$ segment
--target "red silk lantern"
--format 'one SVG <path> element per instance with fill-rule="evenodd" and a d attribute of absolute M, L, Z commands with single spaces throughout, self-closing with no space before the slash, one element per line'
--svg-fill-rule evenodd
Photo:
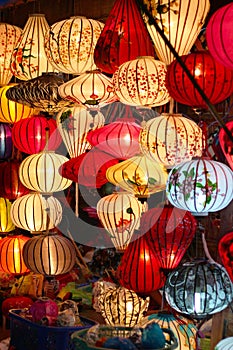
<path fill-rule="evenodd" d="M 153 208 L 144 213 L 141 218 L 140 232 L 146 233 L 144 236 L 157 259 L 161 268 L 166 269 L 173 269 L 177 267 L 194 237 L 196 228 L 196 221 L 190 212 L 176 208 L 169 205 L 162 208 Z"/>
<path fill-rule="evenodd" d="M 216 61 L 214 59 L 208 51 L 199 51 L 201 52 L 196 52 L 186 55 L 181 56 L 181 58 L 189 70 L 195 80 L 199 85 L 211 103 L 216 104 L 223 101 L 231 95 L 233 91 L 233 70 L 226 68 Z M 178 102 L 196 108 L 207 108 L 206 104 L 195 88 L 185 72 L 177 60 L 175 60 L 167 67 L 167 71 L 165 84 L 172 98 Z"/>
<path fill-rule="evenodd" d="M 94 58 L 97 67 L 106 73 L 113 74 L 118 67 L 123 63 L 136 58 L 139 56 L 155 56 L 153 45 L 151 39 L 143 21 L 142 16 L 138 8 L 135 0 L 116 0 L 111 10 L 95 47 Z"/>
<path fill-rule="evenodd" d="M 0 158 L 1 160 L 6 159 L 10 157 L 12 153 L 12 130 L 10 125 L 6 123 L 0 122 Z"/>
<path fill-rule="evenodd" d="M 223 265 L 228 273 L 231 280 L 233 283 L 233 232 L 230 232 L 226 234 L 219 240 L 218 247 L 218 252 Z"/>
<path fill-rule="evenodd" d="M 226 133 L 224 129 L 222 128 L 219 133 L 219 142 L 222 150 L 225 156 L 228 163 L 232 170 L 233 170 L 233 153 L 232 155 L 233 148 L 233 144 Z M 231 121 L 227 123 L 226 122 L 226 126 L 231 132 L 233 135 L 233 121 Z"/>

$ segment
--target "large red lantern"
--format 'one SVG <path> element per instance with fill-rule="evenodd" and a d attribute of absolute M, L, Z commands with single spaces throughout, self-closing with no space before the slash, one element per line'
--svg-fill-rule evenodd
<path fill-rule="evenodd" d="M 10 125 L 6 123 L 0 122 L 0 158 L 1 160 L 6 159 L 10 157 L 12 153 L 12 130 Z"/>
<path fill-rule="evenodd" d="M 228 273 L 231 280 L 233 283 L 233 232 L 230 232 L 221 237 L 220 241 L 219 239 L 218 248 L 218 252 L 223 265 Z"/>
<path fill-rule="evenodd" d="M 225 156 L 228 163 L 232 170 L 233 170 L 233 153 L 232 155 L 233 148 L 233 144 L 229 137 L 223 128 L 221 128 L 219 134 L 219 142 L 222 150 Z M 230 122 L 226 123 L 226 127 L 233 133 L 233 121 L 228 121 Z"/>
<path fill-rule="evenodd" d="M 185 63 L 191 74 L 212 104 L 216 104 L 223 101 L 231 95 L 233 91 L 233 70 L 230 69 L 223 66 L 214 59 L 208 51 L 201 51 L 181 56 L 181 60 Z M 207 105 L 199 93 L 195 88 L 193 84 L 177 60 L 174 60 L 167 68 L 166 80 L 165 84 L 172 98 L 178 102 L 196 108 L 207 108 Z"/>

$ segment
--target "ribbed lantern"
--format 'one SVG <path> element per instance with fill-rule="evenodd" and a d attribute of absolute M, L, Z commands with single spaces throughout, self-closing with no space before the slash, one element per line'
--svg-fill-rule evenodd
<path fill-rule="evenodd" d="M 71 158 L 79 156 L 87 150 L 91 148 L 91 144 L 87 140 L 87 135 L 90 130 L 98 128 L 103 126 L 105 121 L 104 115 L 99 111 L 91 111 L 81 106 L 77 105 L 71 108 L 67 108 L 63 109 L 57 113 L 56 121 L 58 129 L 62 137 L 64 143 Z"/>
<path fill-rule="evenodd" d="M 23 104 L 11 101 L 6 97 L 6 93 L 8 89 L 9 89 L 13 86 L 15 86 L 15 84 L 9 84 L 9 85 L 1 87 L 0 90 L 0 122 L 8 123 L 12 124 L 22 119 L 30 117 L 34 112 L 34 109 L 24 105 Z"/>
<path fill-rule="evenodd" d="M 56 121 L 51 118 L 47 118 L 42 115 L 33 115 L 32 118 L 27 118 L 19 121 L 13 125 L 12 132 L 12 139 L 14 144 L 16 148 L 22 152 L 29 154 L 39 153 L 45 149 L 45 148 L 50 151 L 56 150 L 60 146 L 62 139 L 60 134 L 57 128 Z"/>
<path fill-rule="evenodd" d="M 126 159 L 134 156 L 140 153 L 140 149 L 138 140 L 141 128 L 139 124 L 135 123 L 134 119 L 126 118 L 122 118 L 115 121 L 96 130 L 90 131 L 87 136 L 87 140 L 94 146 L 101 150 L 106 152 L 118 158 L 122 159 Z"/>
<path fill-rule="evenodd" d="M 13 25 L 6 23 L 0 23 L 0 36 L 1 40 L 0 51 L 0 85 L 7 85 L 10 81 L 13 75 L 10 69 L 12 55 L 17 42 L 21 34 L 22 30 L 22 29 L 14 25 Z"/>
<path fill-rule="evenodd" d="M 117 250 L 121 251 L 125 250 L 131 239 L 133 235 L 135 229 L 138 228 L 140 221 L 140 217 L 142 213 L 143 209 L 142 204 L 131 194 L 122 192 L 124 193 L 114 193 L 110 195 L 104 197 L 99 200 L 97 204 L 97 213 L 100 220 L 104 227 L 109 233 L 112 241 Z"/>
<path fill-rule="evenodd" d="M 226 338 L 225 338 L 218 342 L 216 346 L 215 347 L 216 350 L 231 350 L 233 346 L 233 337 L 228 337 Z"/>
<path fill-rule="evenodd" d="M 10 157 L 12 153 L 12 129 L 10 125 L 9 124 L 0 122 L 0 159 L 3 160 L 4 160 Z"/>
<path fill-rule="evenodd" d="M 147 121 L 144 125 L 140 135 L 139 141 L 142 153 L 146 155 L 151 159 L 163 164 L 166 168 L 170 168 L 183 162 L 191 160 L 195 156 L 201 156 L 204 145 L 203 146 L 202 132 L 201 128 L 193 121 L 184 117 L 180 114 L 172 114 L 162 113 L 161 115 Z"/>
<path fill-rule="evenodd" d="M 44 41 L 45 33 L 49 30 L 49 26 L 46 19 L 44 14 L 31 14 L 28 19 L 26 23 L 22 33 L 17 43 L 12 56 L 11 67 L 12 72 L 18 79 L 23 80 L 29 80 L 37 77 L 45 73 L 54 71 L 54 69 L 47 59 L 44 48 Z"/>
<path fill-rule="evenodd" d="M 113 76 L 113 85 L 115 93 L 121 102 L 130 105 L 137 106 L 152 107 L 164 105 L 171 99 L 165 84 L 166 72 L 166 64 L 149 56 L 143 56 L 136 59 L 126 62 L 119 66 L 119 67 Z"/>
<path fill-rule="evenodd" d="M 3 238 L 0 242 L 0 269 L 5 272 L 8 273 L 16 275 L 21 275 L 29 271 L 27 267 L 24 262 L 23 256 L 22 254 L 23 248 L 26 243 L 30 238 L 26 236 L 20 235 L 11 235 L 13 236 L 8 236 Z"/>
<path fill-rule="evenodd" d="M 151 248 L 150 248 L 144 235 L 143 235 L 138 238 L 130 243 L 126 249 L 117 270 L 118 275 L 120 284 L 126 288 L 134 290 L 136 293 L 140 293 L 147 294 L 153 291 L 160 289 L 164 285 L 165 281 L 165 275 L 160 271 L 160 267 L 158 261 Z"/>
<path fill-rule="evenodd" d="M 232 186 L 233 178 L 233 172 L 229 167 L 222 163 L 215 161 L 202 158 L 182 163 L 177 167 L 173 167 L 169 174 L 167 184 L 167 197 L 170 203 L 176 207 L 185 210 L 187 210 L 197 215 L 205 215 L 209 212 L 213 212 L 218 211 L 226 207 L 230 203 L 233 198 L 233 190 Z"/>
<path fill-rule="evenodd" d="M 221 148 L 225 156 L 228 163 L 232 170 L 233 170 L 233 156 L 232 152 L 233 148 L 233 144 L 232 141 L 231 141 L 223 128 L 221 128 L 219 132 L 219 133 L 218 137 Z M 230 121 L 226 123 L 226 126 L 231 133 L 233 134 L 233 121 Z"/>
<path fill-rule="evenodd" d="M 172 308 L 181 313 L 186 314 L 194 318 L 202 318 L 219 312 L 225 309 L 231 303 L 233 296 L 233 285 L 225 269 L 220 265 L 214 262 L 211 262 L 204 259 L 198 259 L 200 260 L 195 260 L 185 263 L 168 275 L 165 286 L 165 295 L 168 303 Z"/>
<path fill-rule="evenodd" d="M 141 200 L 143 201 L 147 199 L 151 194 L 164 190 L 166 186 L 167 174 L 164 168 L 160 164 L 156 162 L 151 160 L 145 156 L 140 155 L 131 158 L 120 163 L 110 167 L 106 172 L 106 176 L 109 182 L 113 183 L 114 185 L 119 186 L 123 189 L 133 194 Z"/>
<path fill-rule="evenodd" d="M 11 231 L 15 229 L 15 226 L 11 218 L 10 212 L 12 204 L 11 203 L 8 199 L 4 198 L 0 198 L 0 233 L 10 232 Z"/>
<path fill-rule="evenodd" d="M 139 56 L 154 56 L 155 54 L 152 42 L 148 32 L 143 21 L 142 16 L 138 8 L 136 1 L 132 0 L 116 0 L 109 14 L 102 32 L 95 47 L 94 58 L 96 65 L 104 72 L 111 74 L 113 74 L 120 65 L 125 62 L 136 58 Z"/>
<path fill-rule="evenodd" d="M 212 104 L 216 104 L 223 101 L 232 94 L 233 70 L 225 67 L 216 61 L 215 60 L 208 51 L 203 51 L 191 53 L 187 55 L 181 56 L 181 60 L 185 63 L 191 74 Z M 206 104 L 201 96 L 197 91 L 192 83 L 177 60 L 175 60 L 167 67 L 166 82 L 166 86 L 172 98 L 178 102 L 183 104 L 197 108 L 207 108 Z"/>
<path fill-rule="evenodd" d="M 39 193 L 30 193 L 32 194 L 25 195 L 19 198 L 14 201 L 11 207 L 10 215 L 13 222 L 16 226 L 24 230 L 28 230 L 32 233 L 40 233 L 44 231 L 50 230 L 57 226 L 61 222 L 62 218 L 62 207 L 58 199 L 52 196 L 44 196 Z"/>
<path fill-rule="evenodd" d="M 19 176 L 22 183 L 28 188 L 33 191 L 35 191 L 50 194 L 54 192 L 62 191 L 70 186 L 72 182 L 68 179 L 64 178 L 59 174 L 59 167 L 69 159 L 62 155 L 55 153 L 51 151 L 49 152 L 42 152 L 28 156 L 22 162 L 19 169 Z"/>
<path fill-rule="evenodd" d="M 222 263 L 228 273 L 230 277 L 232 282 L 233 282 L 233 232 L 231 232 L 224 234 L 219 241 L 218 246 L 218 252 Z"/>
<path fill-rule="evenodd" d="M 194 237 L 197 224 L 195 219 L 189 212 L 167 205 L 162 208 L 152 208 L 143 214 L 141 218 L 140 231 L 141 232 L 146 234 L 144 236 L 151 250 L 152 250 L 158 261 L 159 266 L 163 269 L 167 270 L 176 268 L 180 262 L 185 253 L 192 241 Z"/>
<path fill-rule="evenodd" d="M 157 1 L 153 0 L 144 0 L 144 1 L 157 24 L 161 28 L 168 39 L 179 55 L 183 55 L 188 54 L 195 42 L 203 26 L 210 7 L 210 3 L 209 0 L 186 0 L 170 1 L 166 2 L 162 0 Z M 174 60 L 174 56 L 153 24 L 152 25 L 145 16 L 146 25 L 155 46 L 155 49 L 159 59 L 169 65 Z"/>
<path fill-rule="evenodd" d="M 48 276 L 60 275 L 69 272 L 73 267 L 75 263 L 76 256 L 76 252 L 74 247 L 72 243 L 65 237 L 61 235 L 55 234 L 49 234 L 45 235 L 41 235 L 32 237 L 24 246 L 23 251 L 23 258 L 27 267 L 32 271 L 36 273 L 42 274 Z"/>

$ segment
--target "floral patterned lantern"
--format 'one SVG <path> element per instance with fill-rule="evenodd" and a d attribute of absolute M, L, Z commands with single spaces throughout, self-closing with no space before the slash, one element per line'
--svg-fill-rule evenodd
<path fill-rule="evenodd" d="M 205 215 L 209 212 L 219 211 L 227 206 L 233 198 L 233 189 L 231 185 L 233 180 L 233 172 L 229 167 L 222 163 L 211 160 L 203 159 L 197 159 L 187 162 L 185 162 L 176 167 L 173 167 L 169 174 L 167 184 L 167 197 L 170 203 L 176 207 L 185 210 L 187 210 L 197 215 Z"/>
<path fill-rule="evenodd" d="M 214 59 L 208 51 L 197 51 L 187 55 L 181 56 L 181 60 L 185 63 L 191 74 L 212 104 L 216 104 L 228 98 L 232 93 L 233 71 L 230 69 L 223 66 Z M 207 105 L 201 96 L 196 90 L 192 83 L 177 60 L 175 60 L 167 67 L 166 82 L 166 86 L 172 98 L 178 102 L 196 108 L 202 108 L 206 109 Z"/>
<path fill-rule="evenodd" d="M 10 81 L 13 75 L 10 69 L 12 55 L 17 42 L 21 34 L 22 30 L 22 29 L 14 25 L 13 25 L 6 23 L 0 23 L 0 35 L 1 39 L 0 52 L 0 85 L 7 85 Z"/>
<path fill-rule="evenodd" d="M 116 0 L 109 14 L 102 32 L 95 47 L 94 56 L 95 62 L 99 69 L 106 73 L 113 74 L 120 65 L 125 62 L 136 58 L 139 56 L 154 56 L 155 54 L 151 39 L 143 21 L 141 14 L 135 0 Z"/>
<path fill-rule="evenodd" d="M 129 105 L 149 107 L 161 106 L 169 102 L 170 96 L 165 85 L 166 71 L 166 66 L 163 62 L 156 60 L 152 57 L 148 56 L 144 56 L 121 64 L 113 76 L 113 84 L 115 93 L 121 102 Z"/>
<path fill-rule="evenodd" d="M 44 41 L 45 33 L 49 30 L 49 26 L 46 19 L 44 14 L 31 14 L 28 19 L 26 23 L 22 33 L 17 43 L 12 56 L 11 67 L 12 72 L 18 79 L 23 80 L 29 80 L 37 77 L 45 73 L 54 71 L 54 69 L 47 59 L 44 48 Z"/>
<path fill-rule="evenodd" d="M 58 71 L 70 74 L 81 74 L 88 70 L 95 69 L 96 67 L 94 63 L 94 49 L 101 32 L 104 26 L 104 24 L 96 20 L 76 16 L 53 24 L 47 32 L 45 38 L 45 52 L 49 61 Z"/>
<path fill-rule="evenodd" d="M 222 263 L 228 273 L 230 277 L 232 282 L 233 282 L 233 237 L 233 232 L 230 232 L 221 237 L 220 241 L 219 239 L 218 248 L 218 252 Z"/>
<path fill-rule="evenodd" d="M 12 204 L 8 199 L 4 198 L 0 198 L 0 233 L 4 233 L 9 232 L 15 229 L 15 226 L 11 218 L 10 212 Z"/>
<path fill-rule="evenodd" d="M 0 159 L 3 160 L 7 159 L 8 158 L 12 155 L 12 129 L 10 125 L 9 124 L 0 122 Z"/>
<path fill-rule="evenodd" d="M 162 113 L 161 115 L 149 120 L 144 124 L 143 129 L 140 134 L 139 142 L 140 144 L 142 153 L 146 155 L 151 159 L 163 164 L 166 168 L 170 168 L 182 162 L 190 160 L 195 156 L 201 156 L 204 145 L 203 146 L 202 130 L 196 123 L 189 119 L 184 117 L 180 114 Z"/>
<path fill-rule="evenodd" d="M 225 156 L 228 163 L 232 170 L 233 170 L 233 156 L 232 154 L 233 144 L 231 141 L 223 128 L 221 128 L 218 135 L 221 148 Z M 233 121 L 230 121 L 226 123 L 226 126 L 231 133 L 233 133 Z"/>
<path fill-rule="evenodd" d="M 162 29 L 172 45 L 180 56 L 189 53 L 197 38 L 200 32 L 210 8 L 210 4 L 209 0 L 187 0 L 169 1 L 161 0 L 157 1 L 153 0 L 144 0 L 144 1 L 157 24 Z M 144 17 L 147 27 L 147 28 L 154 43 L 156 52 L 160 60 L 164 62 L 168 65 L 174 60 L 174 57 L 169 48 L 168 48 L 153 24 L 152 25 L 146 16 Z"/>

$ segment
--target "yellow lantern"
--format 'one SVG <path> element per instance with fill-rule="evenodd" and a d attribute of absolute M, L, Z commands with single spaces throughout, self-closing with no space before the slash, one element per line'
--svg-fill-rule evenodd
<path fill-rule="evenodd" d="M 12 204 L 11 203 L 8 199 L 2 198 L 0 198 L 0 233 L 10 232 L 11 231 L 15 229 L 15 226 L 11 218 L 10 212 Z"/>

